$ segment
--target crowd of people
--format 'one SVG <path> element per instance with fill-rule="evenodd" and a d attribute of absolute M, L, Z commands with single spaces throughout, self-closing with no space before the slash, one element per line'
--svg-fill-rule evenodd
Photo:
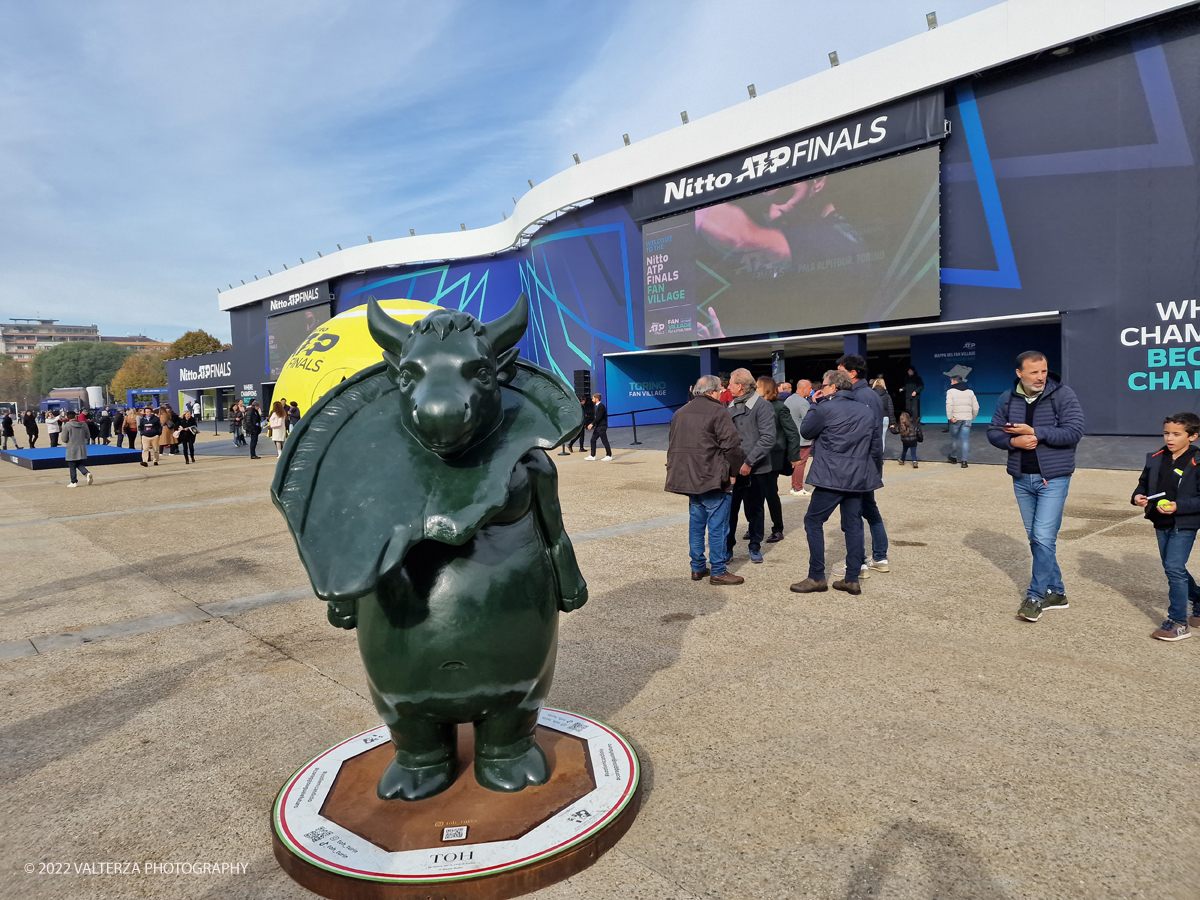
<path fill-rule="evenodd" d="M 738 368 L 726 379 L 703 375 L 692 388 L 692 400 L 674 414 L 670 427 L 665 490 L 688 496 L 691 579 L 718 585 L 742 585 L 746 578 L 729 571 L 740 518 L 744 512 L 750 563 L 762 563 L 761 544 L 784 539 L 777 478 L 790 474 L 793 495 L 810 498 L 804 521 L 808 550 L 808 574 L 790 590 L 804 594 L 836 590 L 861 595 L 863 578 L 890 571 L 887 532 L 874 493 L 883 487 L 883 447 L 888 431 L 902 439 L 901 465 L 922 439 L 919 377 L 911 368 L 898 420 L 880 381 L 868 383 L 865 358 L 847 353 L 825 374 L 818 389 L 804 379 L 792 387 Z M 1007 470 L 1032 553 L 1031 580 L 1016 614 L 1023 622 L 1038 622 L 1045 611 L 1070 609 L 1056 547 L 1084 423 L 1082 408 L 1075 393 L 1050 371 L 1044 353 L 1029 350 L 1016 357 L 1014 388 L 1000 395 L 988 428 L 988 442 L 1007 453 Z M 1200 623 L 1200 588 L 1186 567 L 1200 524 L 1200 458 L 1194 445 L 1200 434 L 1200 417 L 1188 411 L 1165 417 L 1163 449 L 1150 453 L 1130 501 L 1153 523 L 1168 587 L 1168 615 L 1151 637 L 1164 641 L 1185 640 Z M 979 414 L 979 404 L 961 372 L 952 372 L 946 411 L 953 449 L 949 462 L 967 466 L 969 426 Z M 837 509 L 846 543 L 845 565 L 834 568 L 832 584 L 826 573 L 824 525 Z M 770 516 L 771 533 L 764 537 L 766 515 Z"/>
<path fill-rule="evenodd" d="M 261 459 L 257 452 L 259 439 L 266 425 L 269 438 L 275 445 L 277 458 L 282 452 L 282 448 L 287 435 L 302 416 L 297 401 L 288 401 L 282 397 L 272 403 L 270 410 L 265 419 L 257 400 L 251 400 L 249 404 L 240 399 L 234 402 L 228 412 L 229 431 L 233 436 L 234 447 L 249 446 L 251 459 Z"/>

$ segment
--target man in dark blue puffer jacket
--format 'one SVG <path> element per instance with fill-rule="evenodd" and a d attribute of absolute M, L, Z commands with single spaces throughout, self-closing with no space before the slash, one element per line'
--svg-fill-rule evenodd
<path fill-rule="evenodd" d="M 1027 595 L 1018 612 L 1018 617 L 1035 623 L 1046 609 L 1069 609 L 1056 552 L 1056 541 L 1075 464 L 1075 448 L 1085 431 L 1082 408 L 1074 391 L 1050 376 L 1045 354 L 1028 350 L 1016 357 L 1016 390 L 1006 392 L 999 398 L 987 433 L 990 443 L 1008 452 L 1007 472 L 1013 477 L 1015 494 L 1031 547 L 1033 559 L 1031 580 Z"/>

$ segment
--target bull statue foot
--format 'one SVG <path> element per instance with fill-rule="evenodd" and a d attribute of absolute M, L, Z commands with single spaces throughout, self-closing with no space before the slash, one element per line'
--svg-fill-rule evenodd
<path fill-rule="evenodd" d="M 434 765 L 422 767 L 412 767 L 404 765 L 393 759 L 388 765 L 377 784 L 377 796 L 383 800 L 402 800 L 411 801 L 425 799 L 433 796 L 445 790 L 453 784 L 458 774 L 457 760 L 450 760 Z"/>
<path fill-rule="evenodd" d="M 506 792 L 522 791 L 525 787 L 545 784 L 550 778 L 551 768 L 540 746 L 536 743 L 534 733 L 537 720 L 537 709 L 531 713 L 526 711 L 492 717 L 476 724 L 476 739 L 474 769 L 477 782 L 482 786 L 493 791 Z"/>
<path fill-rule="evenodd" d="M 390 726 L 393 743 L 396 748 L 395 758 L 390 762 L 377 783 L 377 796 L 383 800 L 419 800 L 434 796 L 450 787 L 458 776 L 459 766 L 456 750 L 456 732 L 454 724 L 430 722 L 418 719 L 409 719 Z"/>

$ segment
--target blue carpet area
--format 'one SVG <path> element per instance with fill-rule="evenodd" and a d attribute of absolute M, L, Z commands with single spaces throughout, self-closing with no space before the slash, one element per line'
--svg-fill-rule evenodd
<path fill-rule="evenodd" d="M 67 468 L 64 447 L 52 448 L 47 447 L 30 449 L 12 449 L 0 451 L 0 461 L 15 464 L 31 470 L 40 470 L 56 468 Z M 139 451 L 108 445 L 94 444 L 88 446 L 88 459 L 83 463 L 87 466 L 135 462 L 140 461 L 141 455 Z"/>

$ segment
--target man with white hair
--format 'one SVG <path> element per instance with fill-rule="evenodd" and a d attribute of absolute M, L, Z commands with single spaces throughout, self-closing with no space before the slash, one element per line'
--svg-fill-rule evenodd
<path fill-rule="evenodd" d="M 715 375 L 703 375 L 692 389 L 693 399 L 674 414 L 670 427 L 665 491 L 687 495 L 689 500 L 689 538 L 692 581 L 700 581 L 708 574 L 710 584 L 719 585 L 743 584 L 744 578 L 725 571 L 728 555 L 726 544 L 730 518 L 731 492 L 744 459 L 740 438 L 727 409 L 720 403 L 721 381 Z M 704 538 L 707 529 L 710 559 L 705 563 Z"/>
<path fill-rule="evenodd" d="M 775 444 L 776 430 L 774 407 L 757 393 L 756 380 L 746 368 L 740 368 L 731 373 L 729 389 L 734 399 L 728 410 L 741 440 L 741 448 L 745 458 L 733 490 L 727 546 L 731 557 L 737 531 L 739 508 L 744 505 L 748 526 L 749 556 L 752 563 L 761 563 L 763 559 L 760 548 L 764 535 L 764 517 L 765 483 L 767 479 L 776 477 L 772 469 L 771 451 Z"/>

